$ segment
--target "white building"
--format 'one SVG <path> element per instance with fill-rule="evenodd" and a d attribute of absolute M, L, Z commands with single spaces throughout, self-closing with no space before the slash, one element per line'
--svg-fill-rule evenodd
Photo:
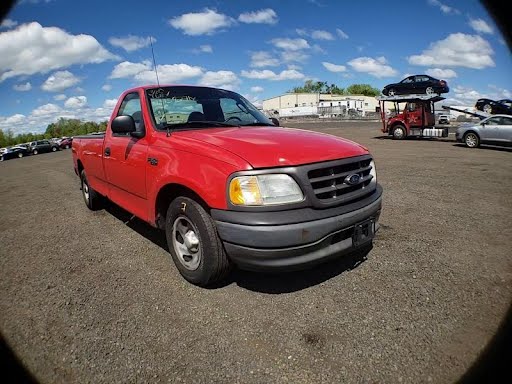
<path fill-rule="evenodd" d="M 332 117 L 350 114 L 355 114 L 363 116 L 370 112 L 374 113 L 379 111 L 379 103 L 375 97 L 360 95 L 343 95 L 312 93 L 289 93 L 268 99 L 263 100 L 263 108 L 269 115 L 273 115 L 277 114 L 282 117 L 291 116 L 317 115 L 321 117 Z"/>

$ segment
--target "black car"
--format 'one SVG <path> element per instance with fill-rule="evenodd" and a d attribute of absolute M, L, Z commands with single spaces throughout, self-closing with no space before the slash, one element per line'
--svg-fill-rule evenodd
<path fill-rule="evenodd" d="M 28 154 L 27 150 L 25 148 L 19 147 L 11 147 L 13 148 L 8 148 L 3 152 L 1 153 L 0 157 L 0 161 L 2 161 L 14 158 L 21 158 Z"/>
<path fill-rule="evenodd" d="M 495 101 L 487 98 L 483 98 L 476 101 L 475 108 L 478 110 L 485 112 L 489 114 L 505 114 L 512 115 L 512 99 L 504 99 Z"/>
<path fill-rule="evenodd" d="M 40 140 L 32 142 L 31 141 L 29 148 L 31 153 L 35 155 L 39 153 L 48 152 L 55 152 L 60 149 L 59 148 L 58 144 L 54 143 L 52 143 L 48 140 Z"/>
<path fill-rule="evenodd" d="M 389 84 L 385 86 L 382 92 L 385 96 L 390 96 L 412 94 L 434 94 L 449 93 L 449 88 L 447 82 L 444 80 L 439 80 L 427 75 L 413 75 L 403 79 L 400 83 Z"/>

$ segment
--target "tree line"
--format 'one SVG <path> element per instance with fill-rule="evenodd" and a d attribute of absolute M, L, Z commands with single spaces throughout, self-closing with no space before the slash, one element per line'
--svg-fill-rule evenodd
<path fill-rule="evenodd" d="M 46 129 L 45 133 L 38 134 L 32 133 L 15 134 L 10 130 L 5 131 L 0 130 L 0 147 L 6 147 L 18 144 L 25 143 L 37 140 L 65 137 L 71 137 L 79 135 L 83 135 L 96 132 L 102 132 L 106 131 L 107 121 L 100 122 L 98 123 L 89 121 L 85 122 L 77 119 L 72 119 L 60 118 L 57 122 L 49 124 Z"/>
<path fill-rule="evenodd" d="M 352 84 L 345 88 L 338 87 L 336 84 L 329 84 L 324 81 L 319 81 L 307 80 L 303 86 L 296 87 L 292 88 L 289 92 L 294 93 L 321 93 L 341 95 L 354 95 L 377 96 L 381 93 L 380 89 L 375 88 L 368 84 Z"/>

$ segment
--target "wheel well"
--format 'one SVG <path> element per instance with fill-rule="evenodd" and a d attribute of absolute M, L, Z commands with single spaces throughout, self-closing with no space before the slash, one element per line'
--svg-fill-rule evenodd
<path fill-rule="evenodd" d="M 463 136 L 464 137 L 468 134 L 470 133 L 474 133 L 478 138 L 479 140 L 480 138 L 479 133 L 473 130 L 469 130 L 465 132 Z"/>
<path fill-rule="evenodd" d="M 161 188 L 157 195 L 155 207 L 155 222 L 157 227 L 164 229 L 165 227 L 165 220 L 167 211 L 170 204 L 172 200 L 179 196 L 182 196 L 190 198 L 194 200 L 198 203 L 207 211 L 210 209 L 208 205 L 199 195 L 189 188 L 184 186 L 180 184 L 168 184 Z"/>
<path fill-rule="evenodd" d="M 393 133 L 393 132 L 397 126 L 399 126 L 403 127 L 406 133 L 407 133 L 407 129 L 404 124 L 403 124 L 400 122 L 395 122 L 389 129 L 389 135 L 392 135 Z"/>
<path fill-rule="evenodd" d="M 81 173 L 81 172 L 84 168 L 82 162 L 79 160 L 77 160 L 77 167 L 79 177 Z"/>

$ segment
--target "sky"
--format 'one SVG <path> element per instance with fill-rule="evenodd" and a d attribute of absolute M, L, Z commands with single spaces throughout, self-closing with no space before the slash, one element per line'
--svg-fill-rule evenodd
<path fill-rule="evenodd" d="M 0 25 L 0 129 L 17 133 L 44 132 L 48 124 L 61 117 L 100 121 L 108 119 L 119 96 L 124 90 L 142 84 L 156 84 L 150 44 L 152 40 L 160 83 L 206 85 L 234 90 L 258 106 L 266 99 L 282 94 L 310 79 L 344 87 L 356 83 L 367 83 L 379 89 L 413 74 L 428 74 L 447 81 L 450 87 L 446 104 L 472 106 L 478 98 L 487 97 L 494 99 L 512 98 L 512 57 L 502 35 L 481 3 L 474 0 L 413 0 L 406 6 L 403 1 L 274 0 L 160 1 L 122 0 L 124 1 L 20 0 Z"/>

